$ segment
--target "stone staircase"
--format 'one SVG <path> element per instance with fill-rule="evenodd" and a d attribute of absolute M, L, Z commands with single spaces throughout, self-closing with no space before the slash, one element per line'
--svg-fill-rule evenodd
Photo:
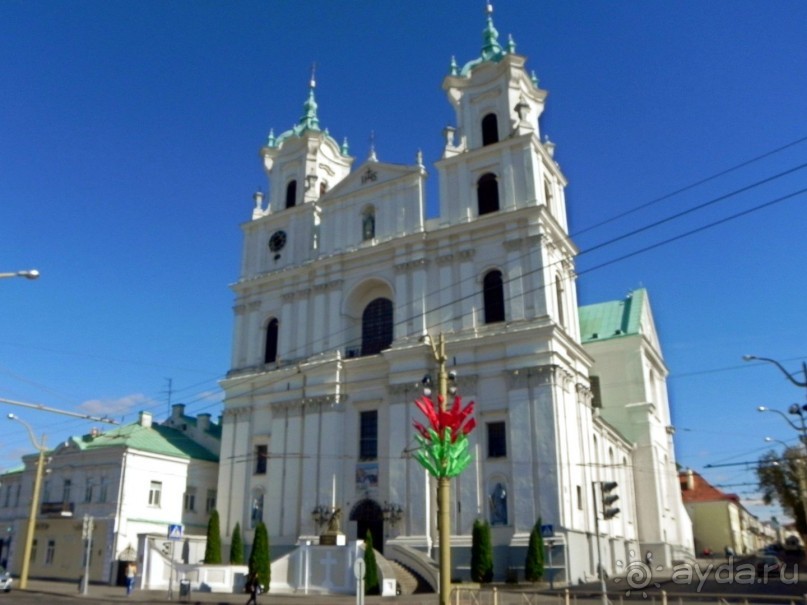
<path fill-rule="evenodd" d="M 398 585 L 399 594 L 404 595 L 410 595 L 415 593 L 418 588 L 419 584 L 418 578 L 409 570 L 398 562 L 387 559 L 388 562 L 393 569 Z"/>

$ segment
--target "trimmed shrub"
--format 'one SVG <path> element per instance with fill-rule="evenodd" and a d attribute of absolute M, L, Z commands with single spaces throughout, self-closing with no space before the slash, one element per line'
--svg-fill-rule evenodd
<path fill-rule="evenodd" d="M 493 564 L 491 534 L 490 526 L 487 521 L 478 519 L 474 522 L 472 534 L 471 569 L 471 577 L 473 581 L 481 583 L 490 583 L 493 578 Z"/>
<path fill-rule="evenodd" d="M 269 549 L 270 549 L 268 533 L 264 522 L 259 522 L 255 529 L 254 538 L 248 563 L 249 569 L 249 573 L 257 576 L 259 582 L 268 593 L 271 577 L 271 573 Z"/>
<path fill-rule="evenodd" d="M 530 582 L 535 582 L 540 581 L 543 577 L 545 569 L 544 554 L 544 543 L 541 531 L 542 521 L 540 517 L 531 530 L 527 552 L 525 563 L 525 579 Z"/>
<path fill-rule="evenodd" d="M 236 523 L 233 532 L 230 547 L 229 562 L 232 564 L 244 564 L 244 546 L 240 529 L 240 524 Z"/>
<path fill-rule="evenodd" d="M 365 594 L 380 594 L 380 584 L 377 567 L 371 532 L 368 530 L 366 534 L 365 543 L 364 559 L 365 565 L 365 576 L 364 580 Z"/>
<path fill-rule="evenodd" d="M 205 564 L 222 564 L 219 515 L 217 510 L 213 508 L 208 523 L 206 545 L 204 559 Z"/>

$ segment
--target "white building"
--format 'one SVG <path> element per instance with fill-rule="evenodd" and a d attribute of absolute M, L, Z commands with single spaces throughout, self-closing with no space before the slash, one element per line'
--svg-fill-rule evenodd
<path fill-rule="evenodd" d="M 173 405 L 172 415 L 162 425 L 153 424 L 150 412 L 141 412 L 138 422 L 122 426 L 108 432 L 97 432 L 68 439 L 47 453 L 47 471 L 43 479 L 30 568 L 30 576 L 76 580 L 84 573 L 83 521 L 85 514 L 93 517 L 95 523 L 89 578 L 95 582 L 116 582 L 128 561 L 138 560 L 139 535 L 150 534 L 166 537 L 169 524 L 182 524 L 186 534 L 205 535 L 210 511 L 215 508 L 220 428 L 206 413 L 193 418 L 184 414 L 184 404 Z M 6 528 L 6 536 L 0 552 L 14 574 L 20 573 L 38 455 L 24 456 L 24 468 L 0 475 L 0 527 Z"/>
<path fill-rule="evenodd" d="M 412 420 L 423 420 L 412 402 L 419 395 L 422 376 L 436 372 L 433 353 L 422 337 L 445 335 L 449 365 L 463 399 L 476 401 L 477 430 L 471 434 L 474 464 L 452 483 L 452 577 L 467 577 L 472 524 L 479 516 L 491 521 L 497 578 L 523 566 L 529 532 L 537 520 L 552 526 L 558 545 L 553 553 L 559 581 L 593 577 L 597 566 L 595 519 L 600 481 L 617 481 L 622 513 L 602 523 L 604 567 L 611 569 L 651 547 L 660 563 L 692 548 L 676 482 L 663 362 L 647 305 L 636 328 L 642 330 L 610 359 L 609 345 L 581 335 L 574 270 L 575 246 L 567 234 L 565 177 L 553 157 L 554 145 L 541 141 L 539 120 L 547 94 L 528 73 L 512 42 L 503 48 L 489 14 L 481 56 L 451 71 L 442 84 L 456 115 L 456 126 L 445 129 L 444 155 L 436 164 L 439 181 L 439 217 L 427 220 L 424 187 L 427 174 L 421 158 L 408 167 L 379 162 L 374 153 L 353 171 L 353 158 L 319 125 L 313 81 L 298 125 L 278 136 L 271 134 L 261 153 L 269 183 L 268 203 L 257 193 L 251 221 L 243 225 L 244 241 L 240 277 L 235 286 L 235 324 L 231 369 L 223 383 L 225 395 L 219 492 L 231 495 L 219 505 L 225 542 L 238 522 L 250 542 L 250 529 L 259 518 L 267 524 L 275 557 L 319 531 L 311 511 L 340 507 L 350 540 L 372 532 L 376 548 L 415 549 L 437 557 L 433 483 L 410 454 L 415 443 Z M 618 386 L 626 372 L 642 380 L 638 390 Z M 599 376 L 602 408 L 595 407 L 590 375 Z M 395 524 L 385 510 L 400 504 L 403 515 Z"/>

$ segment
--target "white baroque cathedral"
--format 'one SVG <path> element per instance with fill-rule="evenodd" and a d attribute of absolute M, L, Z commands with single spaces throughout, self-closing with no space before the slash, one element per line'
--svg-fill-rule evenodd
<path fill-rule="evenodd" d="M 257 521 L 266 522 L 274 559 L 307 540 L 316 540 L 329 513 L 338 508 L 348 540 L 363 539 L 369 530 L 376 548 L 389 558 L 438 557 L 434 482 L 411 455 L 415 443 L 413 420 L 424 420 L 413 402 L 421 393 L 424 376 L 436 374 L 435 354 L 426 337 L 443 336 L 455 385 L 464 401 L 475 400 L 477 428 L 470 436 L 473 462 L 451 485 L 452 577 L 468 579 L 472 525 L 477 518 L 491 522 L 495 577 L 501 579 L 523 568 L 530 531 L 539 519 L 550 539 L 554 580 L 567 583 L 595 577 L 599 559 L 611 572 L 651 551 L 657 564 L 668 564 L 693 550 L 691 528 L 677 485 L 664 363 L 645 290 L 637 290 L 624 300 L 577 308 L 574 244 L 568 234 L 564 191 L 567 181 L 553 157 L 553 144 L 541 140 L 539 120 L 547 97 L 512 43 L 501 45 L 489 10 L 480 56 L 460 67 L 454 63 L 442 86 L 456 114 L 456 126 L 445 128 L 445 150 L 436 165 L 439 181 L 439 217 L 426 218 L 425 167 L 419 153 L 415 165 L 382 164 L 374 155 L 353 170 L 354 158 L 319 124 L 313 79 L 297 125 L 276 137 L 271 133 L 260 153 L 269 184 L 268 200 L 256 193 L 251 220 L 245 224 L 240 277 L 235 285 L 235 321 L 231 368 L 222 384 L 225 395 L 218 495 L 225 543 L 238 522 L 248 544 Z M 600 485 L 614 481 L 620 514 L 603 519 Z"/>

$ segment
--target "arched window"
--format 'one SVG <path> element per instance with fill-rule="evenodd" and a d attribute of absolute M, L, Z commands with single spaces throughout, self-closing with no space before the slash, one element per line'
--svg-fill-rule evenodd
<path fill-rule="evenodd" d="M 255 528 L 259 523 L 263 521 L 264 493 L 262 489 L 255 488 L 252 492 L 252 497 L 250 519 L 251 528 Z"/>
<path fill-rule="evenodd" d="M 272 318 L 269 322 L 266 329 L 265 348 L 265 352 L 264 363 L 273 363 L 277 361 L 278 337 L 278 328 L 279 326 L 277 318 Z"/>
<path fill-rule="evenodd" d="M 480 216 L 485 214 L 494 212 L 499 210 L 499 196 L 497 179 L 495 175 L 491 173 L 486 173 L 480 177 L 477 183 L 478 213 Z"/>
<path fill-rule="evenodd" d="M 291 208 L 296 205 L 297 189 L 297 184 L 296 180 L 293 180 L 288 183 L 286 191 L 286 208 Z"/>
<path fill-rule="evenodd" d="M 365 307 L 362 316 L 362 339 L 361 356 L 376 354 L 389 347 L 393 339 L 393 302 L 385 298 L 376 298 Z"/>
<path fill-rule="evenodd" d="M 497 117 L 495 113 L 488 113 L 482 120 L 482 144 L 485 146 L 496 143 L 499 139 Z"/>
<path fill-rule="evenodd" d="M 375 211 L 373 206 L 367 206 L 362 213 L 362 240 L 365 241 L 372 240 L 375 236 Z"/>
<path fill-rule="evenodd" d="M 504 293 L 502 275 L 500 271 L 493 270 L 484 275 L 483 283 L 484 324 L 488 324 L 505 321 L 505 316 Z"/>
<path fill-rule="evenodd" d="M 559 325 L 566 327 L 565 326 L 564 299 L 564 289 L 561 275 L 557 273 L 555 282 L 556 298 Z"/>
<path fill-rule="evenodd" d="M 492 526 L 499 525 L 508 525 L 507 500 L 507 489 L 505 484 L 501 482 L 497 482 L 489 494 L 490 508 L 490 523 Z"/>

